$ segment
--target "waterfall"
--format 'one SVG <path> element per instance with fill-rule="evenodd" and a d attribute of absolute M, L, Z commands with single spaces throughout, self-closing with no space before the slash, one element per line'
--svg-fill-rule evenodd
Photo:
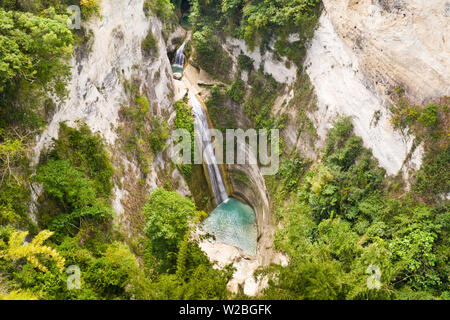
<path fill-rule="evenodd" d="M 213 193 L 216 200 L 216 204 L 219 205 L 227 200 L 228 200 L 228 195 L 215 155 L 211 136 L 209 131 L 210 127 L 206 112 L 203 106 L 197 98 L 195 94 L 189 91 L 189 99 L 192 106 L 194 117 L 194 124 L 196 132 L 198 136 L 203 156 L 203 160 L 206 165 Z"/>
<path fill-rule="evenodd" d="M 178 49 L 176 52 L 174 67 L 180 68 L 183 70 L 185 63 L 185 57 L 184 52 L 186 44 L 186 40 Z"/>

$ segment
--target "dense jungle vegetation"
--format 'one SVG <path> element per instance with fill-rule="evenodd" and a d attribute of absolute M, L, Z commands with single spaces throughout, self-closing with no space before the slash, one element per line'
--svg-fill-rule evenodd
<path fill-rule="evenodd" d="M 193 229 L 206 215 L 193 202 L 168 189 L 158 188 L 149 193 L 147 202 L 140 212 L 144 218 L 137 232 L 130 237 L 122 232 L 116 220 L 112 204 L 115 171 L 110 150 L 100 135 L 81 122 L 75 128 L 61 123 L 58 137 L 33 165 L 32 161 L 35 138 L 45 127 L 57 104 L 67 96 L 66 84 L 70 78 L 69 58 L 88 36 L 84 30 L 68 30 L 66 8 L 70 4 L 80 5 L 84 19 L 100 14 L 99 0 L 0 0 L 0 299 L 218 299 L 249 298 L 242 294 L 232 296 L 225 288 L 233 273 L 232 267 L 217 271 L 190 235 Z M 260 298 L 267 299 L 450 299 L 449 282 L 449 186 L 448 99 L 425 106 L 411 106 L 398 89 L 398 104 L 392 107 L 393 123 L 399 130 L 407 130 L 426 146 L 423 166 L 410 178 L 408 190 L 401 177 L 388 176 L 354 133 L 351 118 L 339 118 L 330 130 L 320 162 L 314 163 L 283 147 L 281 168 L 277 176 L 266 178 L 272 200 L 272 211 L 281 227 L 276 231 L 275 246 L 289 257 L 289 266 L 283 267 L 274 265 L 259 271 L 272 279 Z M 189 21 L 193 32 L 194 61 L 214 77 L 224 83 L 225 87 L 213 87 L 207 105 L 217 129 L 236 126 L 234 120 L 221 116 L 227 103 L 241 104 L 256 128 L 283 128 L 283 120 L 270 117 L 275 98 L 282 86 L 261 70 L 255 70 L 249 57 L 242 55 L 238 58 L 239 72 L 249 72 L 249 83 L 243 83 L 239 76 L 228 74 L 232 61 L 221 45 L 225 37 L 230 36 L 245 40 L 250 47 L 268 51 L 272 41 L 276 55 L 288 58 L 298 69 L 301 75 L 306 42 L 312 35 L 320 12 L 320 0 L 191 0 Z M 147 99 L 136 94 L 135 102 L 122 110 L 123 118 L 134 125 L 128 127 L 146 137 L 145 151 L 160 152 L 168 135 L 164 119 L 153 119 L 149 130 L 143 124 L 151 120 L 140 112 L 149 108 Z M 181 1 L 148 0 L 144 8 L 147 14 L 155 14 L 167 25 L 176 22 L 174 11 L 181 5 Z M 194 130 L 187 104 L 181 101 L 176 104 L 175 127 Z M 381 271 L 381 287 L 377 290 L 369 290 L 366 283 L 369 265 L 377 265 Z M 73 264 L 81 269 L 81 289 L 67 289 L 67 268 Z M 152 54 L 157 42 L 149 35 L 143 44 L 144 53 Z M 132 148 L 138 161 L 147 161 L 138 148 Z M 126 138 L 127 146 L 136 146 L 131 132 Z M 288 42 L 287 35 L 298 32 L 298 41 Z M 192 167 L 181 167 L 185 176 L 192 177 Z M 315 132 L 310 123 L 305 120 L 305 129 Z M 309 87 L 300 85 L 307 97 Z"/>

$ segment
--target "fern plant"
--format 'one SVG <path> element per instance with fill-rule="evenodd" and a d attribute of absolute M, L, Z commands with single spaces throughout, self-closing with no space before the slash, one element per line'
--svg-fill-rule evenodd
<path fill-rule="evenodd" d="M 42 264 L 39 258 L 42 256 L 47 257 L 55 262 L 60 272 L 63 272 L 65 264 L 65 259 L 59 255 L 57 251 L 48 246 L 43 245 L 44 242 L 53 235 L 53 232 L 47 230 L 43 230 L 29 243 L 25 243 L 24 240 L 28 233 L 29 232 L 13 232 L 10 237 L 7 245 L 0 239 L 0 248 L 5 248 L 0 251 L 0 258 L 2 258 L 14 261 L 21 259 L 25 259 L 42 272 L 47 272 L 48 268 Z"/>

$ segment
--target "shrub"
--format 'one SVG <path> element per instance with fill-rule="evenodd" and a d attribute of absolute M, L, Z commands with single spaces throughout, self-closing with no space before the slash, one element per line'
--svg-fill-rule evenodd
<path fill-rule="evenodd" d="M 72 209 L 82 208 L 93 202 L 96 198 L 96 192 L 93 183 L 81 172 L 76 169 L 66 160 L 53 160 L 48 162 L 39 169 L 36 178 L 39 183 L 43 184 L 44 190 L 49 197 L 56 200 L 60 205 L 62 209 L 70 207 Z"/>
<path fill-rule="evenodd" d="M 41 218 L 41 223 L 50 225 L 50 229 L 57 232 L 57 237 L 61 236 L 61 232 L 65 231 L 71 233 L 75 232 L 83 220 L 95 224 L 101 223 L 107 221 L 112 218 L 112 208 L 99 199 L 93 182 L 84 174 L 76 169 L 66 160 L 52 160 L 40 167 L 36 176 L 36 180 L 43 185 L 47 200 L 54 201 L 59 208 L 59 212 L 52 212 L 50 217 L 47 216 L 51 213 L 46 212 Z M 50 221 L 45 221 L 46 217 Z"/>
<path fill-rule="evenodd" d="M 100 6 L 99 4 L 101 0 L 80 0 L 80 2 L 82 13 L 85 19 L 87 19 L 93 15 L 99 15 L 100 13 Z"/>
<path fill-rule="evenodd" d="M 54 141 L 52 148 L 49 154 L 49 158 L 57 160 L 63 159 L 67 160 L 72 166 L 77 168 L 84 173 L 94 182 L 94 186 L 100 196 L 109 197 L 113 186 L 112 178 L 114 174 L 114 169 L 111 163 L 109 154 L 107 153 L 105 144 L 102 138 L 98 135 L 94 135 L 85 123 L 80 123 L 79 128 L 72 128 L 61 122 L 58 140 Z"/>
<path fill-rule="evenodd" d="M 417 173 L 415 183 L 414 181 L 413 189 L 428 200 L 440 201 L 450 193 L 450 170 L 448 170 L 448 165 L 450 162 L 450 147 L 446 146 L 443 150 L 438 150 L 434 152 L 429 152 L 424 156 L 423 163 L 420 169 Z"/>
<path fill-rule="evenodd" d="M 253 70 L 254 60 L 251 58 L 243 54 L 240 54 L 238 57 L 238 67 L 240 70 L 244 70 L 249 72 Z"/>
<path fill-rule="evenodd" d="M 261 69 L 257 72 L 252 73 L 249 79 L 249 83 L 252 87 L 249 95 L 244 103 L 244 109 L 247 114 L 254 123 L 258 129 L 274 129 L 277 125 L 281 125 L 272 117 L 271 112 L 276 99 L 278 95 L 277 94 L 282 87 L 272 76 L 265 74 Z"/>
<path fill-rule="evenodd" d="M 190 219 L 195 218 L 195 206 L 192 201 L 181 197 L 179 194 L 161 189 L 157 189 L 152 192 L 146 205 L 143 210 L 144 214 L 147 219 L 145 233 L 151 242 L 152 250 L 156 257 L 160 259 L 164 268 L 170 268 L 175 262 L 170 255 L 178 252 L 179 246 L 188 231 Z"/>
<path fill-rule="evenodd" d="M 130 299 L 131 297 L 131 292 L 135 290 L 134 286 L 136 278 L 143 278 L 135 256 L 130 252 L 130 248 L 125 244 L 118 242 L 112 242 L 107 248 L 103 256 L 91 262 L 86 273 L 86 279 L 103 298 L 110 299 L 116 298 L 118 297 Z"/>
<path fill-rule="evenodd" d="M 167 120 L 164 120 L 159 117 L 154 117 L 152 121 L 151 127 L 152 129 L 149 135 L 149 142 L 152 150 L 155 154 L 164 150 L 165 144 L 167 140 L 169 137 L 169 133 L 168 129 Z"/>
<path fill-rule="evenodd" d="M 145 56 L 149 57 L 150 56 L 155 55 L 155 57 L 159 57 L 159 49 L 157 41 L 150 28 L 146 37 L 142 42 L 142 50 Z"/>
<path fill-rule="evenodd" d="M 425 127 L 432 128 L 437 122 L 438 106 L 434 104 L 430 104 L 424 108 L 420 114 L 418 121 L 422 123 Z"/>
<path fill-rule="evenodd" d="M 212 29 L 208 27 L 205 27 L 199 31 L 195 31 L 192 37 L 195 50 L 195 54 L 194 58 L 198 65 L 204 69 L 207 72 L 217 79 L 225 82 L 229 82 L 230 76 L 230 71 L 232 67 L 232 60 L 223 48 L 222 49 L 221 41 L 218 36 L 214 33 Z"/>
<path fill-rule="evenodd" d="M 244 99 L 245 91 L 245 84 L 243 80 L 238 79 L 232 82 L 232 84 L 227 91 L 227 93 L 235 102 L 242 103 Z"/>
<path fill-rule="evenodd" d="M 166 26 L 172 21 L 176 21 L 176 16 L 174 11 L 175 7 L 170 0 L 152 0 L 150 1 L 146 0 L 144 3 L 144 11 L 147 16 L 149 16 L 151 12 L 161 19 L 161 20 Z"/>
<path fill-rule="evenodd" d="M 43 117 L 45 101 L 49 101 L 46 97 L 54 95 L 62 99 L 66 94 L 66 83 L 71 76 L 69 62 L 73 49 L 74 37 L 66 24 L 67 20 L 66 16 L 56 14 L 55 9 L 50 9 L 39 15 L 14 11 L 5 11 L 0 7 L 0 18 L 2 22 L 0 26 L 0 98 L 2 102 L 0 108 L 0 127 L 7 127 L 11 125 L 22 125 L 28 129 L 39 128 L 45 124 Z"/>

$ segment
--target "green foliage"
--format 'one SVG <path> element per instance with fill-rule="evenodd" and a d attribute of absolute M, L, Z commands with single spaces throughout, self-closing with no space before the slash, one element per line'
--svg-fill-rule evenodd
<path fill-rule="evenodd" d="M 226 129 L 237 129 L 238 126 L 235 114 L 231 111 L 232 101 L 229 95 L 223 89 L 216 85 L 210 89 L 210 95 L 208 99 L 205 103 L 208 110 L 209 116 L 215 129 L 220 130 L 224 133 Z"/>
<path fill-rule="evenodd" d="M 251 73 L 248 82 L 252 88 L 249 95 L 243 105 L 246 113 L 251 118 L 258 129 L 271 129 L 276 128 L 281 125 L 281 124 L 272 117 L 271 112 L 279 91 L 282 87 L 272 76 L 265 74 L 261 71 Z"/>
<path fill-rule="evenodd" d="M 233 81 L 231 85 L 227 90 L 227 94 L 236 102 L 238 103 L 242 103 L 244 99 L 245 91 L 246 87 L 244 81 L 238 79 L 234 81 Z"/>
<path fill-rule="evenodd" d="M 356 221 L 361 213 L 360 204 L 367 197 L 381 188 L 385 173 L 383 169 L 377 168 L 377 162 L 371 156 L 371 152 L 363 147 L 361 137 L 351 137 L 353 127 L 349 119 L 344 119 L 336 123 L 334 127 L 329 131 L 327 147 L 324 154 L 325 165 L 319 165 L 316 170 L 309 173 L 305 179 L 300 195 L 311 207 L 313 215 L 317 221 L 328 218 L 334 215 L 342 215 L 350 221 Z"/>
<path fill-rule="evenodd" d="M 301 66 L 303 62 L 304 57 L 306 53 L 306 39 L 312 37 L 313 33 L 313 27 L 316 21 L 312 20 L 309 22 L 311 30 L 310 28 L 307 35 L 304 35 L 304 38 L 299 40 L 292 43 L 290 41 L 283 39 L 277 40 L 274 45 L 274 49 L 275 57 L 280 60 L 283 56 L 288 58 L 287 67 L 290 68 L 290 61 L 294 62 L 297 66 Z"/>
<path fill-rule="evenodd" d="M 106 299 L 113 299 L 117 297 L 128 299 L 132 297 L 141 299 L 145 297 L 139 296 L 134 296 L 134 294 L 144 294 L 140 289 L 142 284 L 148 291 L 150 282 L 142 279 L 144 276 L 138 266 L 136 258 L 130 251 L 128 246 L 119 242 L 112 242 L 107 248 L 103 256 L 94 260 L 89 264 L 86 276 L 86 281 L 92 285 L 93 289 Z"/>
<path fill-rule="evenodd" d="M 99 136 L 93 135 L 88 127 L 84 124 L 80 124 L 79 129 L 71 128 L 64 124 L 60 125 L 59 140 L 53 140 L 52 148 L 48 153 L 43 155 L 36 176 L 36 181 L 43 185 L 44 192 L 39 200 L 39 208 L 40 212 L 39 221 L 42 227 L 46 227 L 55 232 L 55 239 L 60 240 L 64 234 L 75 235 L 83 224 L 99 225 L 110 221 L 112 217 L 112 209 L 108 202 L 113 187 L 112 178 L 114 171 L 103 141 Z"/>
<path fill-rule="evenodd" d="M 183 300 L 198 300 L 225 299 L 228 297 L 227 284 L 232 275 L 232 270 L 226 267 L 223 271 L 214 269 L 211 263 L 195 242 L 185 240 L 181 242 L 177 260 L 177 269 L 175 274 L 167 275 L 168 274 L 161 275 L 158 281 L 152 284 L 152 298 L 164 300 L 168 299 Z"/>
<path fill-rule="evenodd" d="M 421 289 L 440 285 L 441 281 L 437 272 L 433 268 L 436 264 L 437 260 L 436 255 L 433 251 L 433 245 L 436 239 L 436 234 L 432 232 L 416 229 L 405 235 L 403 237 L 394 239 L 390 244 L 390 249 L 392 252 L 394 257 L 402 267 L 402 271 L 407 275 L 413 274 L 415 276 L 407 280 L 415 289 Z"/>
<path fill-rule="evenodd" d="M 168 128 L 167 121 L 157 116 L 152 119 L 151 128 L 153 129 L 149 135 L 149 142 L 152 150 L 155 154 L 164 150 L 166 142 L 169 137 L 169 133 Z"/>
<path fill-rule="evenodd" d="M 250 72 L 253 70 L 254 66 L 254 60 L 251 58 L 243 54 L 240 54 L 238 57 L 238 67 L 241 71 L 242 70 Z"/>
<path fill-rule="evenodd" d="M 413 187 L 415 191 L 429 199 L 439 201 L 450 192 L 450 170 L 448 170 L 448 165 L 450 162 L 450 147 L 447 145 L 444 149 L 437 152 L 431 152 L 426 154 L 424 158 L 423 163 L 420 169 L 417 173 L 417 176 Z"/>
<path fill-rule="evenodd" d="M 88 243 L 80 244 L 81 237 L 78 235 L 72 238 L 66 236 L 56 250 L 64 257 L 67 265 L 75 265 L 79 267 L 81 272 L 81 289 L 67 290 L 67 276 L 65 272 L 61 273 L 55 264 L 46 263 L 49 267 L 47 271 L 43 272 L 36 268 L 30 263 L 25 264 L 22 268 L 18 268 L 5 270 L 4 268 L 13 268 L 13 266 L 0 265 L 0 270 L 10 272 L 16 284 L 28 293 L 36 298 L 45 299 L 83 299 L 149 299 L 150 282 L 139 268 L 135 257 L 127 245 L 116 241 L 109 242 L 95 242 L 105 239 L 90 239 Z"/>
<path fill-rule="evenodd" d="M 38 298 L 43 300 L 50 299 L 67 299 L 69 296 L 66 287 L 66 278 L 65 274 L 60 272 L 54 267 L 50 267 L 49 271 L 45 273 L 37 270 L 32 264 L 28 263 L 21 268 L 11 271 L 13 278 L 20 288 L 29 292 Z"/>
<path fill-rule="evenodd" d="M 159 116 L 152 114 L 150 102 L 145 94 L 139 94 L 139 86 L 136 79 L 132 79 L 129 83 L 128 81 L 123 85 L 127 88 L 130 98 L 129 105 L 122 108 L 120 113 L 123 123 L 119 129 L 119 132 L 123 140 L 124 150 L 123 150 L 128 157 L 136 159 L 142 172 L 145 177 L 150 171 L 150 167 L 152 160 L 152 156 L 160 152 L 164 151 L 167 140 L 169 136 L 169 130 L 167 120 Z"/>
<path fill-rule="evenodd" d="M 150 28 L 146 37 L 142 42 L 142 50 L 145 56 L 153 56 L 158 57 L 159 55 L 159 49 L 158 45 L 157 40 L 153 34 L 152 30 Z"/>
<path fill-rule="evenodd" d="M 182 129 L 186 130 L 190 133 L 191 137 L 190 144 L 191 142 L 191 160 L 193 164 L 194 160 L 194 143 L 195 139 L 194 134 L 194 121 L 191 108 L 187 103 L 187 99 L 183 99 L 176 102 L 174 106 L 176 113 L 176 117 L 174 123 L 174 129 Z M 186 178 L 189 179 L 192 177 L 192 170 L 193 172 L 192 164 L 184 164 L 180 166 L 180 168 Z M 178 142 L 182 141 L 181 137 Z"/>
<path fill-rule="evenodd" d="M 29 229 L 32 224 L 28 217 L 29 189 L 28 181 L 30 173 L 27 154 L 28 148 L 25 144 L 24 139 L 9 135 L 4 130 L 0 129 L 0 225 L 7 224 Z"/>
<path fill-rule="evenodd" d="M 174 12 L 175 7 L 170 0 L 145 0 L 144 3 L 144 13 L 148 16 L 152 13 L 159 17 L 160 19 L 166 27 L 173 22 L 176 21 L 176 16 Z"/>
<path fill-rule="evenodd" d="M 44 256 L 55 262 L 58 269 L 62 272 L 64 267 L 65 261 L 54 249 L 43 245 L 44 241 L 51 237 L 53 233 L 47 230 L 44 230 L 34 237 L 34 239 L 29 243 L 23 244 L 24 239 L 28 234 L 28 232 L 15 232 L 11 234 L 7 245 L 0 239 L 0 258 L 16 261 L 21 259 L 25 259 L 37 269 L 43 272 L 47 272 L 48 268 L 40 262 L 40 257 Z"/>
<path fill-rule="evenodd" d="M 428 149 L 432 149 L 436 147 L 436 145 L 442 145 L 448 135 L 447 122 L 449 109 L 448 100 L 444 98 L 442 102 L 438 104 L 430 104 L 424 107 L 409 104 L 405 97 L 401 96 L 398 103 L 390 109 L 393 114 L 391 121 L 396 129 L 400 130 L 403 134 L 414 134 L 419 141 L 423 141 L 427 143 Z"/>
<path fill-rule="evenodd" d="M 208 27 L 227 34 L 245 40 L 251 49 L 258 45 L 267 46 L 271 39 L 276 36 L 281 37 L 282 40 L 276 43 L 277 52 L 281 55 L 285 55 L 300 65 L 305 49 L 304 45 L 308 39 L 312 37 L 319 15 L 319 0 L 299 0 L 293 1 L 275 0 L 229 0 L 215 1 L 193 0 L 190 21 L 194 24 L 194 29 L 198 31 Z M 292 44 L 284 39 L 289 33 L 297 33 L 299 37 L 298 41 Z"/>
<path fill-rule="evenodd" d="M 67 160 L 51 160 L 41 167 L 36 177 L 38 182 L 43 184 L 44 189 L 48 196 L 58 201 L 63 208 L 66 204 L 73 208 L 82 208 L 95 200 L 96 193 L 92 181 L 87 178 L 84 174 L 73 167 L 71 165 Z"/>
<path fill-rule="evenodd" d="M 444 97 L 439 104 L 430 104 L 424 107 L 417 106 L 409 104 L 405 97 L 401 96 L 398 103 L 391 108 L 393 115 L 391 120 L 395 128 L 405 134 L 414 135 L 416 140 L 414 145 L 419 145 L 422 141 L 426 152 L 420 169 L 417 173 L 413 186 L 414 191 L 418 193 L 421 197 L 430 202 L 442 202 L 445 195 L 450 192 L 449 175 L 448 165 L 450 154 L 448 141 L 449 131 L 448 127 L 449 109 L 449 99 Z"/>
<path fill-rule="evenodd" d="M 190 132 L 193 139 L 194 135 L 194 121 L 191 108 L 187 103 L 187 99 L 182 99 L 184 100 L 180 100 L 175 103 L 174 107 L 176 111 L 175 125 L 175 129 L 184 129 Z"/>
<path fill-rule="evenodd" d="M 53 9 L 49 9 L 39 16 L 28 13 L 12 11 L 5 11 L 0 8 L 0 113 L 0 128 L 12 124 L 24 124 L 33 127 L 43 125 L 38 115 L 39 106 L 47 96 L 52 95 L 63 97 L 65 93 L 65 84 L 70 74 L 70 69 L 68 62 L 72 52 L 73 35 L 66 25 L 67 20 L 66 16 L 57 15 Z"/>
<path fill-rule="evenodd" d="M 189 200 L 183 198 L 176 193 L 157 188 L 151 195 L 148 203 L 143 210 L 147 218 L 145 232 L 149 240 L 147 244 L 150 249 L 145 256 L 146 264 L 156 269 L 156 280 L 151 284 L 148 293 L 152 299 L 225 299 L 227 295 L 227 284 L 232 275 L 232 271 L 229 267 L 222 270 L 215 270 L 212 264 L 195 241 L 190 241 L 190 224 L 199 222 L 204 213 L 196 213 L 194 204 Z"/>
<path fill-rule="evenodd" d="M 101 0 L 25 0 L 21 1 L 9 0 L 4 0 L 0 2 L 0 6 L 8 10 L 14 10 L 27 12 L 31 12 L 37 14 L 42 12 L 50 8 L 54 8 L 58 14 L 65 14 L 68 6 L 73 5 L 77 5 L 81 7 L 82 18 L 86 20 L 91 16 L 100 14 L 100 4 Z"/>
<path fill-rule="evenodd" d="M 232 67 L 232 60 L 231 58 L 222 47 L 222 40 L 214 33 L 213 29 L 206 26 L 194 32 L 192 36 L 193 45 L 195 49 L 194 59 L 198 65 L 202 67 L 204 70 L 217 79 L 222 81 L 228 83 L 230 78 L 230 70 Z"/>
<path fill-rule="evenodd" d="M 268 36 L 272 30 L 276 30 L 281 36 L 293 30 L 299 31 L 300 39 L 307 39 L 311 37 L 318 17 L 317 8 L 319 1 L 315 0 L 300 0 L 289 2 L 281 0 L 270 1 L 268 0 L 261 0 L 246 6 L 243 11 L 243 16 L 241 28 L 244 38 L 250 46 L 257 44 L 258 36 L 262 34 L 263 38 Z"/>
<path fill-rule="evenodd" d="M 332 154 L 336 150 L 342 149 L 345 143 L 353 133 L 353 125 L 350 117 L 346 117 L 341 119 L 333 125 L 333 127 L 329 131 L 327 137 L 327 146 L 325 151 L 325 155 L 328 156 Z"/>
<path fill-rule="evenodd" d="M 287 193 L 291 192 L 296 191 L 300 183 L 300 180 L 303 176 L 308 166 L 308 161 L 299 157 L 300 156 L 296 156 L 292 159 L 286 159 L 282 162 L 278 171 L 276 177 L 278 181 L 282 181 L 281 185 L 283 186 L 280 192 L 283 194 L 282 197 Z"/>
<path fill-rule="evenodd" d="M 49 82 L 53 76 L 59 73 L 56 68 L 61 67 L 61 63 L 58 60 L 50 62 L 52 56 L 61 56 L 67 58 L 72 50 L 72 37 L 70 31 L 63 25 L 64 17 L 55 15 L 54 19 L 42 18 L 27 14 L 10 11 L 6 12 L 0 9 L 2 35 L 0 39 L 3 51 L 1 64 L 2 76 L 0 79 L 0 92 L 7 90 L 10 83 L 26 79 L 40 79 L 45 84 Z"/>
<path fill-rule="evenodd" d="M 13 291 L 8 294 L 0 294 L 0 300 L 10 300 L 8 301 L 19 300 L 23 301 L 26 300 L 37 300 L 37 297 L 28 291 L 24 290 L 17 290 Z"/>
<path fill-rule="evenodd" d="M 195 215 L 195 207 L 192 201 L 183 198 L 175 192 L 170 192 L 163 189 L 157 189 L 149 196 L 148 204 L 144 207 L 143 212 L 147 218 L 147 222 L 145 232 L 151 242 L 152 251 L 159 260 L 160 258 L 161 268 L 168 270 L 173 267 L 174 261 L 173 255 L 178 252 L 180 244 L 184 238 L 189 228 L 189 222 Z"/>
<path fill-rule="evenodd" d="M 59 210 L 56 212 L 43 212 L 51 216 L 44 215 L 41 221 L 44 225 L 49 224 L 51 230 L 57 231 L 58 235 L 62 235 L 63 232 L 73 233 L 80 225 L 82 221 L 86 221 L 90 223 L 102 223 L 112 218 L 112 211 L 109 205 L 105 204 L 102 200 L 97 198 L 97 192 L 92 181 L 84 174 L 76 169 L 66 160 L 51 160 L 41 167 L 37 174 L 36 178 L 39 183 L 43 184 L 46 199 L 49 201 L 54 201 Z M 50 219 L 50 221 L 45 221 L 45 218 Z"/>
<path fill-rule="evenodd" d="M 430 104 L 423 109 L 418 119 L 419 122 L 426 127 L 431 128 L 438 122 L 437 116 L 438 114 L 438 108 L 440 107 L 434 104 Z"/>
<path fill-rule="evenodd" d="M 196 0 L 191 1 L 191 12 L 189 20 L 193 25 L 195 30 L 201 30 L 203 27 L 208 26 L 215 28 L 221 27 L 221 12 L 220 1 Z"/>
<path fill-rule="evenodd" d="M 61 123 L 60 126 L 58 141 L 54 139 L 52 149 L 49 154 L 49 159 L 62 160 L 68 160 L 71 165 L 82 170 L 94 183 L 94 187 L 101 196 L 105 197 L 109 197 L 113 187 L 112 177 L 114 173 L 109 154 L 107 153 L 105 144 L 102 138 L 98 135 L 92 133 L 88 126 L 84 123 L 79 124 L 78 129 L 69 127 L 65 123 Z"/>
<path fill-rule="evenodd" d="M 1 182 L 3 182 L 8 174 L 13 174 L 13 169 L 20 165 L 25 157 L 26 153 L 26 148 L 20 139 L 8 137 L 3 135 L 0 135 L 3 141 L 0 142 L 0 160 L 1 165 L 0 170 L 1 178 Z"/>
<path fill-rule="evenodd" d="M 308 74 L 304 71 L 301 72 L 297 74 L 297 79 L 294 85 L 294 95 L 287 105 L 287 108 L 293 108 L 296 112 L 296 122 L 298 129 L 298 135 L 309 138 L 310 145 L 313 146 L 318 136 L 317 131 L 309 115 L 317 109 L 316 98 L 313 87 L 310 81 Z M 307 136 L 304 136 L 306 132 Z"/>
<path fill-rule="evenodd" d="M 80 0 L 81 9 L 82 13 L 84 19 L 87 19 L 93 15 L 95 15 L 99 16 L 100 14 L 100 7 L 99 2 L 100 4 L 101 0 Z"/>
<path fill-rule="evenodd" d="M 277 231 L 275 241 L 276 247 L 289 255 L 290 261 L 286 268 L 274 266 L 265 271 L 274 276 L 265 292 L 265 298 L 299 299 L 437 299 L 448 287 L 448 221 L 448 205 L 432 207 L 414 200 L 411 194 L 401 199 L 393 198 L 385 189 L 384 170 L 379 168 L 370 151 L 363 147 L 361 139 L 353 136 L 353 127 L 349 118 L 343 118 L 336 122 L 328 135 L 328 142 L 321 162 L 311 167 L 299 189 L 298 196 L 294 203 L 277 209 L 284 228 Z M 381 289 L 371 291 L 366 284 L 369 275 L 365 271 L 372 265 L 379 266 L 381 273 Z M 297 189 L 295 180 L 281 178 L 289 175 L 291 165 L 286 160 L 282 166 L 279 180 L 287 186 L 292 185 L 291 200 Z"/>
<path fill-rule="evenodd" d="M 53 234 L 47 230 L 41 232 L 29 243 L 24 243 L 24 239 L 27 235 L 27 232 L 19 232 L 12 228 L 0 229 L 0 265 L 0 273 L 8 275 L 7 280 L 7 285 L 10 289 L 9 294 L 3 299 L 28 299 L 65 298 L 60 293 L 65 286 L 63 269 L 65 264 L 65 260 L 58 250 L 42 243 Z"/>

